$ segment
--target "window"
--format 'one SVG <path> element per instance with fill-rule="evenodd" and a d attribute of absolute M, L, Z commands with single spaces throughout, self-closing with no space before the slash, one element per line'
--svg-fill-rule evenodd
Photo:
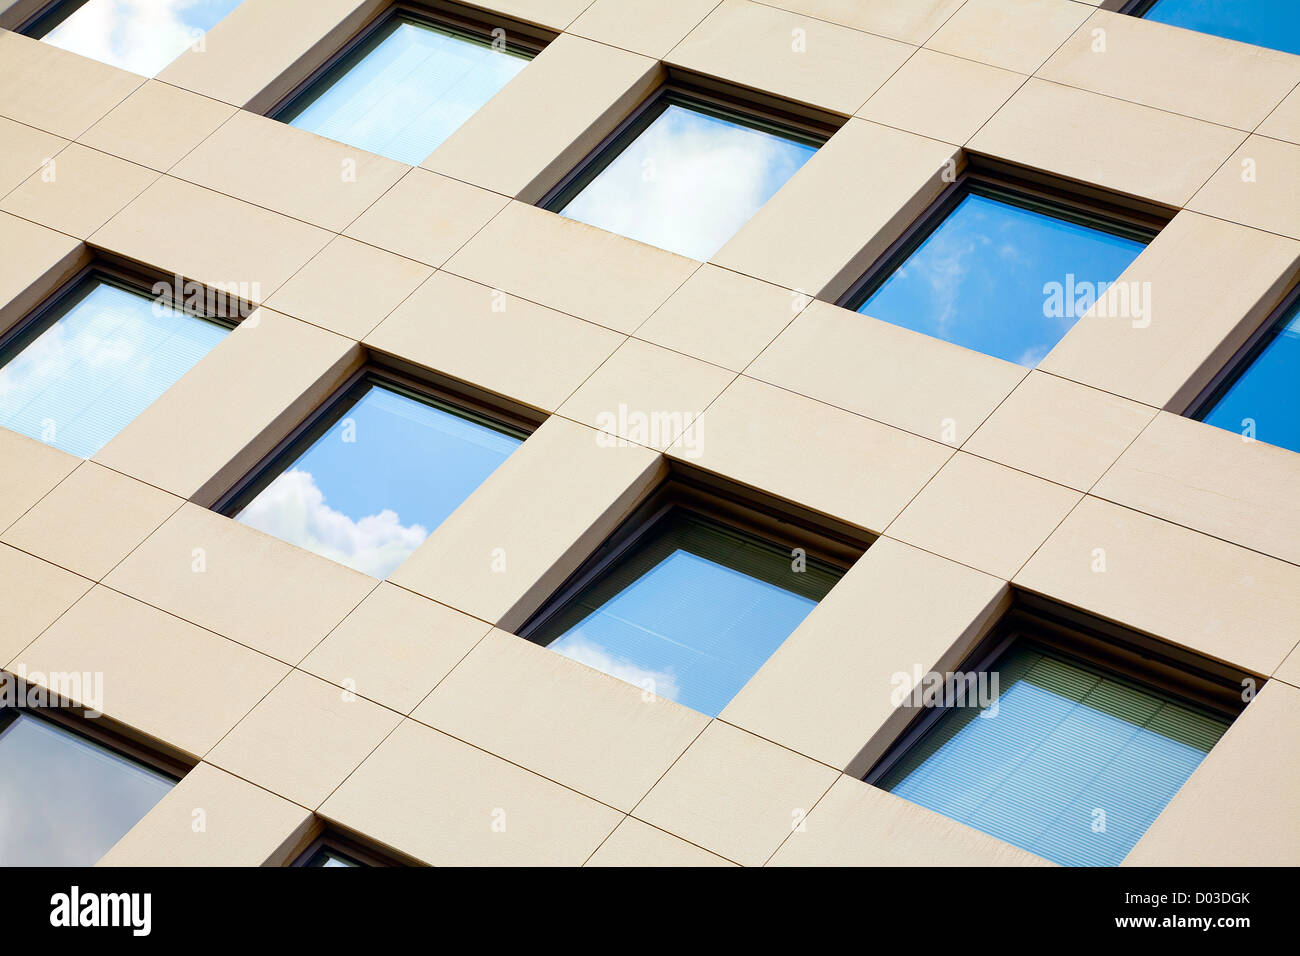
<path fill-rule="evenodd" d="M 381 579 L 391 573 L 524 440 L 525 432 L 433 397 L 416 383 L 373 371 L 362 371 L 298 431 L 281 451 L 216 507 L 245 524 Z"/>
<path fill-rule="evenodd" d="M 1137 0 L 1127 8 L 1127 12 L 1155 21 L 1256 45 L 1300 54 L 1300 5 L 1293 0 Z"/>
<path fill-rule="evenodd" d="M 725 244 L 823 144 L 829 131 L 766 120 L 710 97 L 667 86 L 658 92 L 541 202 L 543 207 L 567 217 L 696 259 L 707 260 Z"/>
<path fill-rule="evenodd" d="M 1279 310 L 1280 314 L 1264 324 L 1261 331 L 1211 385 L 1206 396 L 1194 405 L 1192 416 L 1220 428 L 1252 436 L 1257 440 L 1300 452 L 1300 292 L 1299 288 Z"/>
<path fill-rule="evenodd" d="M 243 0 L 65 0 L 32 21 L 22 32 L 58 47 L 146 76 L 154 76 L 239 5 Z"/>
<path fill-rule="evenodd" d="M 1098 210 L 1090 200 L 992 173 L 967 172 L 956 181 L 917 224 L 896 243 L 842 301 L 844 305 L 866 315 L 1025 366 L 1035 367 L 1153 238 L 1160 224 L 1150 215 L 1116 209 Z M 1143 303 L 1136 299 L 1130 306 L 1138 319 Z"/>
<path fill-rule="evenodd" d="M 0 424 L 83 458 L 92 456 L 193 366 L 227 334 L 231 325 L 214 317 L 172 307 L 170 296 L 153 297 L 132 283 L 107 271 L 94 271 L 77 280 L 0 343 Z"/>
<path fill-rule="evenodd" d="M 809 529 L 787 538 L 791 525 L 749 514 L 715 495 L 678 483 L 656 494 L 519 633 L 566 656 L 710 716 L 716 716 L 765 661 L 828 592 L 861 550 L 845 547 Z"/>
<path fill-rule="evenodd" d="M 1118 865 L 1226 730 L 1242 706 L 1240 676 L 1171 651 L 1167 655 L 1146 639 L 1088 635 L 1059 619 L 1021 610 L 1013 613 L 994 638 L 992 650 L 975 656 L 968 682 L 953 681 L 921 716 L 899 746 L 866 777 L 870 783 L 1062 865 Z"/>
<path fill-rule="evenodd" d="M 486 29 L 448 27 L 397 8 L 381 18 L 376 25 L 276 114 L 276 118 L 293 126 L 412 165 L 419 164 L 524 67 L 537 50 L 495 39 Z"/>
<path fill-rule="evenodd" d="M 0 825 L 0 866 L 92 866 L 174 786 L 177 778 L 69 728 L 63 719 L 51 719 L 8 707 L 0 711 Z"/>
<path fill-rule="evenodd" d="M 323 868 L 358 868 L 401 866 L 408 865 L 394 857 L 370 848 L 355 838 L 331 831 L 327 831 L 311 843 L 292 863 L 292 867 Z"/>

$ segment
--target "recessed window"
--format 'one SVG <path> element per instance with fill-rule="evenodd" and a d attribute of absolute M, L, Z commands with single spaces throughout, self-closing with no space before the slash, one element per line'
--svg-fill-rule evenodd
<path fill-rule="evenodd" d="M 352 47 L 276 114 L 276 118 L 299 128 L 412 165 L 419 164 L 525 66 L 536 51 L 485 31 L 447 26 L 405 12 L 391 11 Z"/>
<path fill-rule="evenodd" d="M 916 225 L 895 244 L 845 298 L 844 305 L 866 315 L 1025 366 L 1035 367 L 1140 253 L 1157 231 L 1148 217 L 1096 210 L 1085 203 L 1001 177 L 968 172 L 957 180 Z M 1145 304 L 1141 286 L 1124 297 L 1124 309 L 1140 320 Z"/>
<path fill-rule="evenodd" d="M 1300 54 L 1300 5 L 1293 0 L 1138 0 L 1128 8 L 1129 12 L 1147 19 L 1256 45 Z"/>
<path fill-rule="evenodd" d="M 182 0 L 178 2 L 161 2 L 157 0 L 66 0 L 30 23 L 22 32 L 52 45 L 146 76 L 154 76 L 188 48 L 199 43 L 204 34 L 240 4 L 243 0 Z"/>
<path fill-rule="evenodd" d="M 438 399 L 413 382 L 365 371 L 320 410 L 265 466 L 217 508 L 245 524 L 379 578 L 385 578 L 521 444 L 526 432 Z"/>
<path fill-rule="evenodd" d="M 522 631 L 521 635 L 566 656 L 710 716 L 716 716 L 843 575 L 846 552 L 813 534 L 789 537 L 790 525 L 753 528 L 744 513 L 722 507 L 714 496 L 673 486 L 652 498 Z"/>
<path fill-rule="evenodd" d="M 357 839 L 330 831 L 315 839 L 290 865 L 294 867 L 321 868 L 358 868 L 400 866 L 406 865 L 393 857 L 364 845 Z"/>
<path fill-rule="evenodd" d="M 1300 453 L 1300 291 L 1296 291 L 1279 315 L 1264 325 L 1263 331 L 1213 384 L 1206 398 L 1198 402 L 1193 416 L 1215 426 Z"/>
<path fill-rule="evenodd" d="M 0 425 L 87 459 L 94 454 L 201 359 L 227 334 L 231 326 L 214 316 L 194 314 L 172 306 L 173 297 L 153 297 L 135 285 L 106 272 L 94 272 L 77 281 L 25 322 L 0 347 Z"/>
<path fill-rule="evenodd" d="M 886 790 L 1055 862 L 1065 865 L 1118 865 L 1223 734 L 1241 707 L 1241 683 L 1183 660 L 1166 659 L 1150 649 L 1085 638 L 1055 622 L 1017 612 L 999 634 L 995 648 L 969 667 L 966 681 L 935 682 L 920 717 L 902 743 L 866 778 Z"/>
<path fill-rule="evenodd" d="M 602 146 L 546 197 L 541 205 L 561 215 L 696 259 L 707 260 L 745 224 L 817 150 L 827 137 L 824 133 L 766 119 L 705 96 L 666 87 L 648 101 Z"/>
<path fill-rule="evenodd" d="M 174 777 L 53 720 L 10 708 L 0 710 L 0 837 L 0 866 L 92 866 L 177 783 Z"/>

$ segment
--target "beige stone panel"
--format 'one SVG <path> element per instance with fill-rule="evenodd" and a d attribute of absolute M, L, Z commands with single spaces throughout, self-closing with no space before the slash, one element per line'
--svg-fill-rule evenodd
<path fill-rule="evenodd" d="M 8 528 L 78 466 L 80 459 L 44 443 L 5 428 L 0 428 L 0 459 L 6 466 L 0 469 L 0 531 Z"/>
<path fill-rule="evenodd" d="M 366 345 L 548 412 L 553 411 L 625 340 L 619 333 L 441 271 L 427 281 L 364 340 Z"/>
<path fill-rule="evenodd" d="M 1026 375 L 1026 368 L 832 305 L 816 301 L 795 320 L 747 371 L 753 377 L 946 444 L 961 445 Z"/>
<path fill-rule="evenodd" d="M 724 709 L 722 720 L 859 777 L 866 773 L 908 723 L 915 711 L 895 706 L 894 692 L 909 691 L 919 672 L 955 670 L 1010 602 L 1009 590 L 1003 581 L 892 539 L 880 538 L 859 560 Z"/>
<path fill-rule="evenodd" d="M 921 48 L 912 56 L 857 113 L 862 118 L 952 144 L 963 144 L 983 126 L 1025 81 L 1025 75 Z"/>
<path fill-rule="evenodd" d="M 323 805 L 320 814 L 429 864 L 448 866 L 580 866 L 620 821 L 623 815 L 582 795 L 411 720 L 405 720 Z"/>
<path fill-rule="evenodd" d="M 390 584 L 384 581 L 302 661 L 300 668 L 406 715 L 442 680 L 489 631 L 489 624 Z"/>
<path fill-rule="evenodd" d="M 337 686 L 295 670 L 270 692 L 207 755 L 208 762 L 310 809 L 316 808 L 400 722 L 402 716 Z"/>
<path fill-rule="evenodd" d="M 81 239 L 86 238 L 110 219 L 158 178 L 159 174 L 146 168 L 74 143 L 59 153 L 51 166 L 40 169 L 0 201 L 0 210 L 31 220 Z"/>
<path fill-rule="evenodd" d="M 339 235 L 268 299 L 267 306 L 350 338 L 360 340 L 406 299 L 433 271 L 429 266 Z"/>
<path fill-rule="evenodd" d="M 1265 686 L 1219 741 L 1123 861 L 1124 866 L 1297 866 L 1300 862 L 1300 772 L 1286 745 L 1300 737 L 1300 690 L 1275 681 Z"/>
<path fill-rule="evenodd" d="M 635 817 L 747 867 L 764 864 L 791 830 L 834 782 L 837 771 L 715 719 L 635 809 Z"/>
<path fill-rule="evenodd" d="M 75 139 L 145 81 L 140 76 L 16 33 L 0 30 L 0 115 L 67 139 Z M 40 77 L 40 82 L 33 82 L 33 77 Z"/>
<path fill-rule="evenodd" d="M 1171 206 L 1183 206 L 1242 142 L 1242 132 L 1095 93 L 1031 78 L 967 144 L 972 151 Z"/>
<path fill-rule="evenodd" d="M 1154 417 L 1156 410 L 1115 395 L 1033 370 L 963 446 L 965 451 L 1081 491 L 1088 491 Z"/>
<path fill-rule="evenodd" d="M 584 865 L 591 867 L 726 867 L 735 865 L 726 860 L 632 817 L 627 817 Z"/>
<path fill-rule="evenodd" d="M 375 579 L 194 505 L 186 504 L 104 579 L 107 585 L 290 664 L 298 662 L 375 587 Z"/>
<path fill-rule="evenodd" d="M 719 0 L 665 0 L 652 4 L 630 3 L 625 0 L 595 0 L 572 24 L 567 32 L 657 59 L 662 59 L 718 4 Z"/>
<path fill-rule="evenodd" d="M 670 64 L 840 114 L 852 114 L 902 65 L 913 50 L 906 44 L 747 0 L 723 0 L 665 59 Z"/>
<path fill-rule="evenodd" d="M 0 657 L 7 663 L 91 588 L 92 582 L 16 549 L 0 544 L 0 619 L 5 623 L 0 632 Z"/>
<path fill-rule="evenodd" d="M 1256 131 L 1260 135 L 1282 140 L 1295 144 L 1300 144 L 1300 86 L 1297 86 L 1260 125 Z"/>
<path fill-rule="evenodd" d="M 172 168 L 171 175 L 336 232 L 344 229 L 404 175 L 409 166 L 258 115 L 240 110 Z"/>
<path fill-rule="evenodd" d="M 1294 688 L 1300 688 L 1300 645 L 1286 657 L 1286 658 L 1273 673 L 1273 678 L 1278 681 L 1282 681 Z"/>
<path fill-rule="evenodd" d="M 0 117 L 0 197 L 24 182 L 33 172 L 39 171 L 46 162 L 54 157 L 68 144 L 67 140 L 42 130 Z"/>
<path fill-rule="evenodd" d="M 69 279 L 89 261 L 89 252 L 84 244 L 71 237 L 18 217 L 0 213 L 0 247 L 6 251 L 0 258 L 0 332 L 6 331 L 25 316 L 65 281 Z"/>
<path fill-rule="evenodd" d="M 1300 63 L 1295 56 L 1191 30 L 1169 29 L 1167 25 L 1117 13 L 1098 11 L 1051 58 L 1037 74 L 1041 78 L 1242 130 L 1253 130 L 1300 80 Z"/>
<path fill-rule="evenodd" d="M 180 507 L 184 500 L 87 460 L 6 531 L 0 540 L 93 580 L 98 580 Z"/>
<path fill-rule="evenodd" d="M 82 134 L 78 141 L 85 145 L 164 173 L 201 143 L 235 113 L 235 107 L 155 80 L 149 80 Z"/>
<path fill-rule="evenodd" d="M 629 811 L 710 722 L 708 717 L 514 635 L 495 629 L 462 661 L 412 713 L 413 718 L 621 810 Z"/>
<path fill-rule="evenodd" d="M 345 235 L 430 265 L 440 266 L 508 204 L 508 200 L 497 194 L 415 167 L 344 231 Z"/>
<path fill-rule="evenodd" d="M 317 253 L 332 238 L 327 231 L 184 181 L 163 176 L 90 237 L 94 245 L 138 261 L 210 285 L 247 288 L 250 300 L 260 303 Z"/>
<path fill-rule="evenodd" d="M 804 828 L 792 833 L 772 858 L 770 866 L 895 866 L 904 867 L 961 866 L 1051 866 L 1048 862 L 1014 846 L 851 777 L 841 776 L 808 816 Z"/>
<path fill-rule="evenodd" d="M 360 347 L 349 340 L 264 308 L 255 312 L 93 456 L 97 462 L 204 505 L 210 505 L 258 462 L 361 363 Z"/>
<path fill-rule="evenodd" d="M 1300 456 L 1289 450 L 1255 441 L 1246 441 L 1236 433 L 1162 411 L 1100 481 L 1092 493 L 1100 497 L 1300 565 L 1300 504 L 1294 492 L 1300 485 Z"/>
<path fill-rule="evenodd" d="M 560 414 L 592 426 L 609 436 L 663 450 L 679 438 L 691 434 L 699 417 L 736 376 L 733 372 L 636 339 L 629 339 L 558 409 Z"/>
<path fill-rule="evenodd" d="M 597 431 L 556 416 L 547 419 L 390 577 L 390 581 L 510 630 L 519 626 L 584 561 L 664 474 L 661 456 L 640 446 L 600 444 Z"/>
<path fill-rule="evenodd" d="M 305 837 L 314 820 L 310 811 L 206 763 L 198 764 L 97 863 L 101 866 L 165 866 L 246 867 L 287 863 L 277 857 L 283 846 L 295 844 L 297 837 Z M 195 829 L 196 813 L 202 812 L 203 829 Z"/>
<path fill-rule="evenodd" d="M 1025 74 L 1033 74 L 1047 59 L 1086 19 L 1090 11 L 1084 6 L 1071 0 L 968 0 L 926 43 L 927 48 Z"/>
<path fill-rule="evenodd" d="M 492 0 L 491 9 L 503 15 L 558 31 L 568 26 L 589 4 L 591 0 Z"/>
<path fill-rule="evenodd" d="M 158 75 L 160 81 L 256 112 L 265 112 L 335 53 L 367 20 L 386 5 L 380 0 L 245 0 L 205 34 L 203 49 L 188 49 Z"/>
<path fill-rule="evenodd" d="M 699 267 L 696 261 L 516 201 L 507 207 L 445 264 L 447 271 L 620 332 L 631 333 Z"/>
<path fill-rule="evenodd" d="M 196 757 L 203 755 L 290 670 L 286 665 L 101 585 L 97 586 L 12 661 L 9 670 L 25 669 L 31 679 L 35 672 L 103 675 L 83 692 L 83 704 L 95 707 L 112 719 Z"/>
<path fill-rule="evenodd" d="M 941 174 L 959 153 L 953 146 L 858 119 L 850 119 L 749 221 L 711 260 L 718 265 L 829 301 L 837 300 L 945 188 Z"/>
<path fill-rule="evenodd" d="M 806 296 L 713 265 L 705 265 L 693 274 L 635 333 L 639 338 L 735 371 L 742 371 L 809 302 Z"/>
<path fill-rule="evenodd" d="M 1013 584 L 1259 674 L 1270 674 L 1296 643 L 1296 594 L 1300 592 L 1300 568 L 1220 540 L 1090 496 L 1075 509 L 1014 580 Z M 1105 571 L 1093 570 L 1102 559 Z"/>
<path fill-rule="evenodd" d="M 692 435 L 685 436 L 669 449 L 670 455 L 749 486 L 763 490 L 876 533 L 881 533 L 953 453 L 948 447 L 742 375 L 704 413 Z"/>
<path fill-rule="evenodd" d="M 570 34 L 563 34 L 546 47 L 531 63 L 476 112 L 422 162 L 420 166 L 528 203 L 535 203 L 606 136 L 660 81 L 663 69 L 656 60 Z"/>
<path fill-rule="evenodd" d="M 1007 580 L 1013 576 L 1083 496 L 1079 492 L 972 455 L 960 452 L 947 463 L 888 528 L 888 535 Z"/>
<path fill-rule="evenodd" d="M 1185 211 L 1178 214 L 1117 280 L 1117 285 L 1073 327 L 1040 364 L 1039 369 L 1156 407 L 1182 413 L 1276 306 L 1300 264 L 1300 243 L 1256 230 Z M 1125 297 L 1131 302 L 1135 291 L 1145 301 L 1141 316 L 1124 308 Z"/>
<path fill-rule="evenodd" d="M 964 0 L 859 0 L 779 0 L 778 6 L 786 10 L 892 38 L 916 45 L 924 43 L 962 4 Z"/>
<path fill-rule="evenodd" d="M 1251 136 L 1188 203 L 1188 208 L 1213 216 L 1293 238 L 1300 238 L 1300 189 L 1296 186 L 1300 177 L 1300 146 L 1259 136 Z"/>

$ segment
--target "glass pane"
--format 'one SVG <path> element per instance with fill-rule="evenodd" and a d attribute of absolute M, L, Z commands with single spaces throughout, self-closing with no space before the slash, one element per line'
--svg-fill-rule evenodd
<path fill-rule="evenodd" d="M 377 30 L 311 86 L 279 118 L 293 126 L 413 165 L 420 163 L 527 64 L 529 55 L 506 48 L 495 50 L 488 41 L 408 17 L 395 17 Z"/>
<path fill-rule="evenodd" d="M 557 212 L 570 218 L 699 260 L 710 259 L 815 152 L 817 147 L 672 102 L 577 194 Z"/>
<path fill-rule="evenodd" d="M 660 521 L 645 538 L 563 608 L 534 639 L 571 658 L 711 716 L 716 716 L 835 583 L 841 572 L 811 561 L 803 572 L 793 570 L 790 552 L 747 535 L 679 511 Z"/>
<path fill-rule="evenodd" d="M 1114 281 L 1141 251 L 1146 244 L 982 194 L 968 193 L 906 260 L 859 306 L 858 312 L 1022 365 L 1035 367 L 1093 302 L 1089 294 Z"/>
<path fill-rule="evenodd" d="M 37 22 L 36 31 L 45 30 L 52 21 L 58 23 L 40 38 L 46 43 L 146 76 L 154 76 L 240 4 L 243 0 L 89 0 L 79 5 L 73 1 L 63 6 L 74 10 L 63 19 L 63 7 L 55 11 L 51 19 Z"/>
<path fill-rule="evenodd" d="M 1300 54 L 1300 4 L 1293 0 L 1159 0 L 1144 14 L 1144 18 L 1252 44 Z"/>
<path fill-rule="evenodd" d="M 76 288 L 49 316 L 24 333 L 0 355 L 0 424 L 81 457 L 90 457 L 172 385 L 228 333 L 227 326 L 181 312 L 132 289 L 92 276 Z"/>
<path fill-rule="evenodd" d="M 1063 865 L 1118 865 L 1223 733 L 1229 723 L 1110 677 L 1090 666 L 1029 646 L 1013 647 L 993 668 L 998 678 L 995 706 L 951 708 L 878 784 L 886 790 Z"/>
<path fill-rule="evenodd" d="M 1203 420 L 1218 427 L 1244 434 L 1253 434 L 1257 440 L 1300 452 L 1300 305 L 1296 305 L 1278 325 L 1267 343 L 1224 392 Z"/>
<path fill-rule="evenodd" d="M 328 416 L 326 431 L 305 436 L 310 445 L 234 516 L 238 521 L 381 579 L 386 577 L 521 443 L 522 439 L 391 388 L 366 381 Z"/>
<path fill-rule="evenodd" d="M 322 847 L 314 853 L 305 865 L 309 867 L 330 868 L 350 868 L 361 867 L 362 864 L 345 855 L 327 847 Z"/>
<path fill-rule="evenodd" d="M 0 856 L 0 866 L 89 866 L 96 862 L 176 784 L 173 779 L 50 722 L 20 713 L 0 733 Z"/>

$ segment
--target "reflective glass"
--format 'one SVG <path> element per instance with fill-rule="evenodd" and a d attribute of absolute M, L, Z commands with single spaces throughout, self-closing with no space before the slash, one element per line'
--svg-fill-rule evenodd
<path fill-rule="evenodd" d="M 0 354 L 0 424 L 81 457 L 92 456 L 214 347 L 230 331 L 225 325 L 181 312 L 133 289 L 91 275 L 47 316 L 23 333 Z"/>
<path fill-rule="evenodd" d="M 267 482 L 235 516 L 238 521 L 381 579 L 386 577 L 521 443 L 522 438 L 391 387 L 365 380 L 343 400 L 289 453 L 289 466 L 262 479 Z"/>
<path fill-rule="evenodd" d="M 1203 418 L 1205 422 L 1228 430 L 1251 435 L 1257 440 L 1300 452 L 1300 304 L 1296 305 L 1277 325 L 1262 348 L 1235 377 Z"/>
<path fill-rule="evenodd" d="M 584 187 L 557 210 L 561 215 L 687 256 L 706 261 L 815 153 L 817 146 L 671 101 L 634 139 L 614 148 L 614 154 Z"/>
<path fill-rule="evenodd" d="M 413 18 L 401 16 L 390 19 L 314 83 L 279 118 L 293 126 L 412 165 L 419 164 L 526 65 L 530 56 L 505 46 L 495 50 L 489 41 Z"/>
<path fill-rule="evenodd" d="M 1146 245 L 1141 242 L 987 195 L 970 192 L 857 309 L 861 313 L 1025 366 L 1036 366 L 1092 303 L 1097 294 L 1118 277 Z"/>
<path fill-rule="evenodd" d="M 305 866 L 316 868 L 355 868 L 363 866 L 362 864 L 339 852 L 326 847 L 322 847 L 316 851 L 310 859 L 306 862 Z"/>
<path fill-rule="evenodd" d="M 1251 44 L 1300 54 L 1300 4 L 1293 0 L 1158 0 L 1143 16 L 1148 19 Z"/>
<path fill-rule="evenodd" d="M 879 787 L 1062 865 L 1116 865 L 1121 861 L 1225 731 L 1229 723 L 1117 679 L 1080 662 L 1030 646 L 1013 647 L 993 668 L 998 678 L 994 705 L 954 707 L 879 781 Z"/>
<path fill-rule="evenodd" d="M 171 778 L 51 722 L 23 713 L 0 717 L 0 829 L 0 866 L 92 866 L 176 784 Z"/>
<path fill-rule="evenodd" d="M 71 0 L 34 25 L 34 33 L 47 43 L 146 76 L 154 76 L 240 4 L 243 0 L 88 0 L 80 4 Z"/>

